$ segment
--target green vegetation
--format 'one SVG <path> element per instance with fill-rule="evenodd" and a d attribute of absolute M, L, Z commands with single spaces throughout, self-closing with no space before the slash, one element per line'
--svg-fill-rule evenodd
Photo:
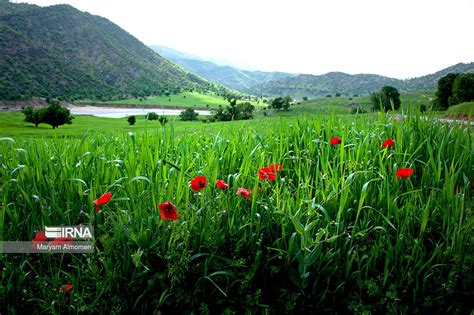
<path fill-rule="evenodd" d="M 432 90 L 436 89 L 436 83 L 438 79 L 451 72 L 465 73 L 474 71 L 474 63 L 464 64 L 461 63 L 432 74 L 417 78 L 405 80 L 401 80 L 372 74 L 358 74 L 354 75 L 338 72 L 332 72 L 322 75 L 300 75 L 292 77 L 282 78 L 259 84 L 253 87 L 254 94 L 259 95 L 270 96 L 289 95 L 294 98 L 331 96 L 338 94 L 342 96 L 367 95 L 379 90 L 384 86 L 392 86 L 401 91 L 419 91 Z"/>
<path fill-rule="evenodd" d="M 129 124 L 130 125 L 134 125 L 136 121 L 136 117 L 133 115 L 127 117 L 127 121 Z"/>
<path fill-rule="evenodd" d="M 382 109 L 386 112 L 392 110 L 397 110 L 400 108 L 401 102 L 400 98 L 400 94 L 397 89 L 391 86 L 384 86 L 379 92 L 375 92 L 371 94 L 371 101 L 373 105 L 373 110 L 382 110 Z"/>
<path fill-rule="evenodd" d="M 147 113 L 146 118 L 146 119 L 151 121 L 156 120 L 158 120 L 159 116 L 158 114 L 154 112 L 149 112 L 151 113 Z"/>
<path fill-rule="evenodd" d="M 463 74 L 455 73 L 450 73 L 438 80 L 438 88 L 436 94 L 436 98 L 434 102 L 434 106 L 439 109 L 445 110 L 449 107 L 463 102 L 469 102 L 474 100 L 474 73 L 467 73 Z"/>
<path fill-rule="evenodd" d="M 185 91 L 211 92 L 224 95 L 228 90 L 216 84 L 207 81 L 182 69 L 154 52 L 118 26 L 103 18 L 79 11 L 68 5 L 58 5 L 46 7 L 24 4 L 0 3 L 0 74 L 0 100 L 28 99 L 34 96 L 47 98 L 105 100 L 146 97 L 150 95 L 170 95 Z"/>
<path fill-rule="evenodd" d="M 179 116 L 181 121 L 193 121 L 198 120 L 198 117 L 199 113 L 197 113 L 191 108 L 187 108 L 181 112 Z"/>
<path fill-rule="evenodd" d="M 189 313 L 193 312 L 224 313 L 434 313 L 470 313 L 474 296 L 472 218 L 473 140 L 470 130 L 419 118 L 411 111 L 402 123 L 383 113 L 359 116 L 303 116 L 217 124 L 177 123 L 163 129 L 155 122 L 148 122 L 149 128 L 130 126 L 103 133 L 96 130 L 75 138 L 32 139 L 17 135 L 11 139 L 3 139 L 0 148 L 0 166 L 3 240 L 31 240 L 43 226 L 89 224 L 95 226 L 95 249 L 94 254 L 2 255 L 1 291 L 5 312 L 84 313 Z M 29 127 L 33 131 L 66 132 L 68 128 L 80 128 L 87 118 L 90 127 L 104 128 L 112 119 L 78 117 L 74 125 L 57 130 Z M 274 163 L 284 165 L 274 181 L 258 180 L 258 169 Z M 162 221 L 157 206 L 168 201 L 176 205 L 179 219 L 175 221 Z M 208 184 L 201 192 L 192 191 L 187 183 L 196 175 L 206 175 Z M 107 191 L 112 191 L 113 198 L 96 213 L 92 202 Z M 413 177 L 400 179 L 395 176 L 397 168 L 413 168 Z M 21 122 L 21 113 L 0 114 L 0 120 Z M 250 190 L 250 200 L 235 194 L 239 186 Z M 198 126 L 199 133 L 188 130 L 177 135 L 178 126 Z M 67 300 L 59 289 L 66 284 L 74 285 Z M 218 178 L 228 183 L 229 190 L 219 190 L 214 184 Z M 382 149 L 381 142 L 394 138 L 395 147 Z M 335 135 L 343 142 L 333 147 L 328 142 Z"/>
<path fill-rule="evenodd" d="M 463 114 L 474 115 L 474 101 L 472 102 L 466 102 L 451 106 L 447 109 L 446 114 Z"/>
<path fill-rule="evenodd" d="M 291 97 L 287 95 L 287 96 L 280 97 L 282 96 L 276 98 L 271 101 L 270 106 L 270 107 L 274 109 L 279 110 L 284 109 L 282 110 L 288 111 L 290 107 L 291 102 L 293 101 Z"/>
<path fill-rule="evenodd" d="M 220 66 L 212 62 L 200 60 L 193 56 L 162 46 L 151 46 L 151 48 L 160 54 L 191 72 L 211 81 L 222 85 L 228 88 L 239 91 L 243 93 L 254 94 L 253 86 L 274 80 L 287 77 L 295 76 L 295 74 L 279 72 L 249 71 L 229 66 Z"/>
<path fill-rule="evenodd" d="M 225 107 L 219 106 L 219 108 L 213 111 L 212 117 L 210 119 L 211 122 L 218 121 L 228 121 L 243 120 L 247 120 L 253 118 L 253 114 L 255 110 L 255 108 L 251 103 L 247 102 L 237 104 L 237 99 L 228 99 L 229 105 Z"/>
<path fill-rule="evenodd" d="M 25 108 L 22 112 L 25 116 L 24 122 L 34 123 L 36 128 L 41 123 L 45 123 L 51 125 L 53 129 L 57 128 L 62 125 L 67 124 L 72 124 L 72 120 L 75 117 L 70 114 L 70 110 L 68 108 L 61 106 L 59 102 L 55 100 L 50 102 L 48 107 L 37 109 L 30 107 Z"/>
<path fill-rule="evenodd" d="M 220 105 L 226 105 L 227 103 L 223 96 L 219 96 L 215 94 L 210 93 L 204 94 L 197 92 L 185 92 L 174 95 L 172 94 L 167 96 L 165 95 L 134 99 L 128 99 L 124 100 L 107 102 L 106 104 L 119 104 L 142 105 L 149 105 L 173 107 L 193 107 L 206 109 L 207 108 L 216 108 Z"/>

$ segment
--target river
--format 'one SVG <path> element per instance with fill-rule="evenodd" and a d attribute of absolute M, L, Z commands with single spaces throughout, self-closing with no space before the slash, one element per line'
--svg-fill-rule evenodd
<path fill-rule="evenodd" d="M 149 108 L 127 108 L 107 107 L 85 106 L 76 106 L 70 105 L 68 107 L 72 115 L 90 115 L 98 117 L 117 118 L 122 118 L 133 115 L 145 115 L 150 112 L 154 112 L 160 115 L 165 115 L 176 116 L 180 114 L 183 109 L 175 109 Z M 210 111 L 204 110 L 196 110 L 196 112 L 203 116 L 210 115 Z"/>

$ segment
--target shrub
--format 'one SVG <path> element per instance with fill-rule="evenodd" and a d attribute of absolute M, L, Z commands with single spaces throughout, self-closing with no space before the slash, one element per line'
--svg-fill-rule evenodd
<path fill-rule="evenodd" d="M 146 118 L 151 121 L 156 120 L 158 120 L 158 116 L 159 117 L 157 113 L 153 112 L 149 112 L 148 114 L 147 112 Z"/>
<path fill-rule="evenodd" d="M 187 109 L 181 112 L 179 116 L 181 121 L 194 121 L 198 119 L 198 116 L 199 114 L 195 112 L 193 108 L 187 108 Z"/>
<path fill-rule="evenodd" d="M 134 125 L 136 121 L 136 118 L 133 114 L 131 117 L 130 115 L 127 119 L 127 121 L 130 125 Z"/>

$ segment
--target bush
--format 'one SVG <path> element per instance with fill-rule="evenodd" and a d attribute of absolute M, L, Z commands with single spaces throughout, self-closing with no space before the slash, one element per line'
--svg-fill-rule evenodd
<path fill-rule="evenodd" d="M 43 110 L 41 109 L 33 109 L 33 107 L 27 107 L 22 110 L 22 113 L 26 115 L 25 116 L 24 121 L 26 122 L 35 124 L 35 128 L 36 127 L 42 122 L 43 116 Z"/>
<path fill-rule="evenodd" d="M 199 114 L 195 112 L 193 108 L 187 108 L 187 109 L 183 111 L 179 114 L 181 122 L 182 121 L 194 121 L 198 119 L 198 116 Z"/>
<path fill-rule="evenodd" d="M 212 119 L 216 121 L 223 121 L 242 120 L 246 120 L 252 118 L 255 107 L 248 102 L 243 103 L 239 104 L 232 103 L 224 108 L 221 106 L 213 112 Z"/>
<path fill-rule="evenodd" d="M 401 104 L 399 91 L 395 87 L 389 86 L 385 86 L 378 92 L 372 93 L 371 98 L 371 103 L 372 101 L 374 111 L 382 109 L 386 112 L 392 109 L 392 105 L 394 110 L 398 110 Z"/>
<path fill-rule="evenodd" d="M 158 120 L 163 127 L 165 126 L 168 121 L 168 119 L 164 116 L 160 116 L 158 119 Z"/>
<path fill-rule="evenodd" d="M 291 97 L 287 95 L 288 96 L 278 97 L 273 100 L 272 99 L 271 106 L 272 108 L 278 110 L 283 109 L 287 111 L 289 110 L 292 99 Z"/>
<path fill-rule="evenodd" d="M 148 114 L 147 112 L 146 119 L 147 119 L 151 121 L 156 120 L 158 120 L 158 116 L 159 117 L 157 113 L 153 112 L 149 112 Z"/>
<path fill-rule="evenodd" d="M 133 114 L 131 117 L 130 115 L 127 119 L 127 121 L 130 125 L 134 125 L 136 121 L 136 118 Z"/>

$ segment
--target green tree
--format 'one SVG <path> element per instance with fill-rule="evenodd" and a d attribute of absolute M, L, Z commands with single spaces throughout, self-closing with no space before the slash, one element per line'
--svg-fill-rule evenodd
<path fill-rule="evenodd" d="M 164 116 L 160 116 L 158 119 L 158 120 L 163 127 L 165 126 L 168 121 L 168 119 Z"/>
<path fill-rule="evenodd" d="M 291 97 L 287 95 L 288 96 L 278 97 L 272 100 L 271 105 L 270 103 L 271 108 L 278 110 L 283 109 L 287 111 L 288 110 L 289 110 L 292 99 Z"/>
<path fill-rule="evenodd" d="M 60 105 L 59 101 L 53 100 L 48 107 L 41 110 L 42 114 L 41 113 L 42 118 L 41 122 L 51 125 L 53 129 L 57 128 L 62 125 L 67 124 L 72 124 L 72 120 L 75 117 L 70 114 L 70 110 Z"/>
<path fill-rule="evenodd" d="M 438 81 L 438 86 L 436 94 L 436 98 L 434 102 L 435 107 L 439 109 L 447 109 L 450 104 L 450 99 L 453 93 L 453 88 L 454 82 L 458 74 L 456 73 L 450 73 L 445 76 L 440 78 Z"/>
<path fill-rule="evenodd" d="M 33 123 L 35 126 L 36 128 L 42 122 L 43 118 L 43 109 L 33 109 L 33 107 L 28 107 L 24 109 L 23 108 L 22 113 L 26 115 L 25 116 L 24 121 L 29 123 Z"/>
<path fill-rule="evenodd" d="M 372 93 L 371 98 L 371 103 L 372 101 L 374 111 L 382 109 L 386 112 L 392 109 L 392 104 L 395 111 L 400 108 L 401 103 L 400 99 L 400 95 L 398 91 L 395 87 L 389 86 L 385 86 L 378 92 Z"/>
<path fill-rule="evenodd" d="M 179 114 L 181 122 L 182 121 L 193 121 L 198 119 L 198 116 L 199 114 L 195 112 L 193 108 L 187 108 L 187 109 L 183 111 Z"/>
<path fill-rule="evenodd" d="M 133 114 L 131 117 L 130 115 L 127 119 L 127 121 L 130 125 L 134 125 L 136 121 L 136 118 Z"/>
<path fill-rule="evenodd" d="M 158 116 L 159 117 L 157 113 L 153 112 L 149 112 L 148 114 L 147 112 L 146 118 L 151 121 L 156 120 L 158 120 Z"/>
<path fill-rule="evenodd" d="M 458 104 L 464 102 L 469 102 L 474 100 L 474 73 L 466 73 L 462 74 L 459 74 L 455 79 L 453 83 L 452 91 L 452 95 L 449 101 L 449 105 L 453 105 Z"/>

